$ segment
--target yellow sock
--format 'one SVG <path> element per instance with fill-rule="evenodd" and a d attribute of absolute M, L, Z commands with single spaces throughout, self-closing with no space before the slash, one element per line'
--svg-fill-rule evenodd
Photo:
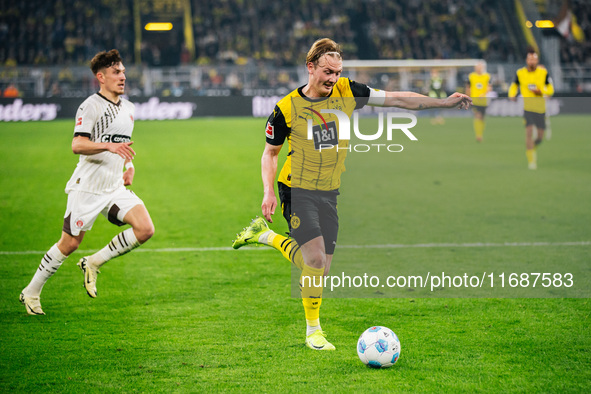
<path fill-rule="evenodd" d="M 537 159 L 536 150 L 534 149 L 527 149 L 526 152 L 526 156 L 529 164 L 530 163 L 536 163 Z"/>
<path fill-rule="evenodd" d="M 314 268 L 304 264 L 300 280 L 300 286 L 305 315 L 307 322 L 309 326 L 319 326 L 319 310 L 322 300 L 324 268 Z"/>
<path fill-rule="evenodd" d="M 306 320 L 308 325 L 313 326 L 320 326 L 319 319 L 319 312 L 320 306 L 322 302 L 322 299 L 303 298 L 302 301 L 304 308 Z"/>
<path fill-rule="evenodd" d="M 275 234 L 270 235 L 267 244 L 280 251 L 285 258 L 292 263 L 302 271 L 304 263 L 303 258 L 300 247 L 294 239 L 286 237 L 282 235 L 274 233 Z"/>
<path fill-rule="evenodd" d="M 483 134 L 485 127 L 485 123 L 483 119 L 476 119 L 475 117 L 474 122 L 474 127 L 475 135 L 477 140 L 482 140 Z"/>

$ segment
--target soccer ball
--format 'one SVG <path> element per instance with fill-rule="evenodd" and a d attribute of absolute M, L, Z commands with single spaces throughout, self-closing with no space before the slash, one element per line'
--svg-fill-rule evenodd
<path fill-rule="evenodd" d="M 357 352 L 360 359 L 363 363 L 373 368 L 388 368 L 395 364 L 399 358 L 401 347 L 399 339 L 393 331 L 388 328 L 380 326 L 375 326 L 369 328 L 361 334 L 358 341 L 357 348 Z"/>

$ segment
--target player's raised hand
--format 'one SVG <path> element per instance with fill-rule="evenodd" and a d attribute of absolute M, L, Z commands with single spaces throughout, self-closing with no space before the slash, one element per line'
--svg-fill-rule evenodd
<path fill-rule="evenodd" d="M 124 159 L 128 160 L 132 160 L 136 153 L 130 146 L 133 144 L 133 140 L 129 142 L 119 143 L 110 143 L 108 146 L 108 151 L 119 155 Z"/>
<path fill-rule="evenodd" d="M 472 99 L 467 95 L 457 92 L 444 99 L 444 107 L 448 108 L 469 109 L 472 105 Z"/>
<path fill-rule="evenodd" d="M 277 201 L 275 195 L 265 194 L 263 198 L 263 201 L 261 207 L 263 216 L 269 223 L 273 222 L 271 217 L 275 212 L 275 210 L 277 205 Z"/>

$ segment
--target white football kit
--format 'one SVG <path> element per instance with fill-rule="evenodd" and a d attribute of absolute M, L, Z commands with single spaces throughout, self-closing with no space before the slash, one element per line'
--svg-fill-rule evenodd
<path fill-rule="evenodd" d="M 73 174 L 66 186 L 65 192 L 69 195 L 64 221 L 63 231 L 73 236 L 79 235 L 80 231 L 89 231 L 100 212 L 113 223 L 122 226 L 125 214 L 136 205 L 144 203 L 134 193 L 124 187 L 122 175 L 125 160 L 117 154 L 107 151 L 92 155 L 80 155 L 79 161 Z M 117 105 L 100 94 L 96 93 L 85 100 L 78 108 L 74 133 L 74 137 L 80 136 L 87 137 L 92 141 L 99 143 L 104 142 L 121 143 L 131 141 L 134 123 L 134 104 L 121 97 Z"/>

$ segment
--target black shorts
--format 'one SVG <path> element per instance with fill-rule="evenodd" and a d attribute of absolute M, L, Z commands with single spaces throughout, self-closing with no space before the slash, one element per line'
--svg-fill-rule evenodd
<path fill-rule="evenodd" d="M 525 122 L 525 126 L 534 125 L 539 129 L 545 130 L 546 126 L 545 121 L 545 113 L 539 113 L 527 111 L 524 111 L 524 116 Z"/>
<path fill-rule="evenodd" d="M 482 114 L 484 116 L 486 112 L 487 107 L 485 106 L 481 106 L 473 105 L 472 107 L 474 112 L 478 112 Z"/>
<path fill-rule="evenodd" d="M 338 190 L 328 191 L 308 190 L 296 188 L 291 188 L 278 181 L 278 189 L 284 218 L 287 220 L 290 232 L 290 236 L 296 240 L 300 246 L 319 236 L 324 237 L 325 248 L 325 252 L 330 255 L 334 254 L 338 232 L 337 197 L 339 194 Z"/>

